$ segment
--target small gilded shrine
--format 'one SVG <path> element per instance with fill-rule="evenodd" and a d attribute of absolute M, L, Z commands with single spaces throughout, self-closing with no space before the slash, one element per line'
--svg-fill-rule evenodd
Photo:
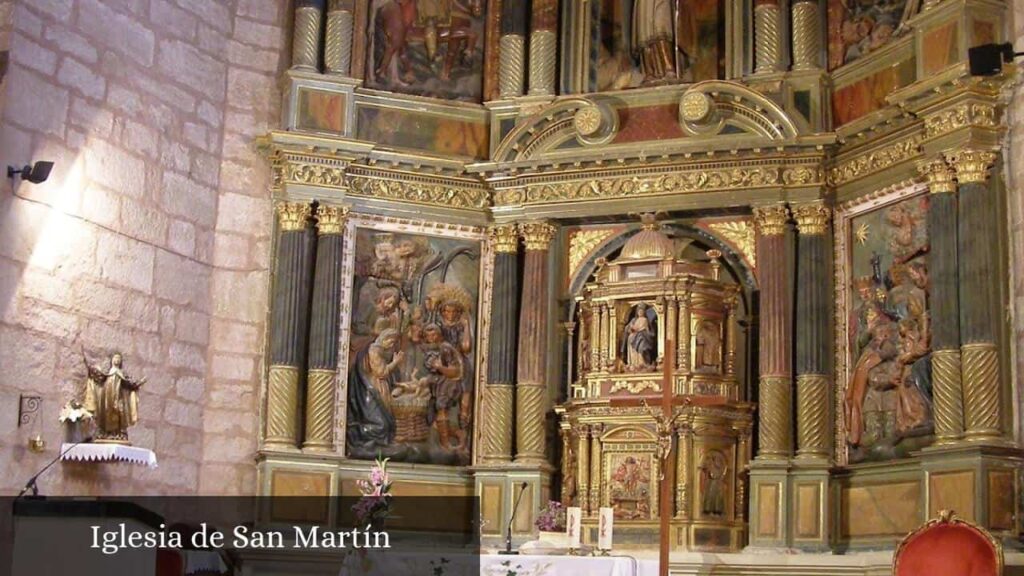
<path fill-rule="evenodd" d="M 744 534 L 744 469 L 749 458 L 753 405 L 742 401 L 744 393 L 737 376 L 737 309 L 740 287 L 723 279 L 721 252 L 712 248 L 701 261 L 679 257 L 693 241 L 674 242 L 656 223 L 652 214 L 645 214 L 641 230 L 626 242 L 616 258 L 596 261 L 597 268 L 578 300 L 578 376 L 570 401 L 558 407 L 564 444 L 561 494 L 563 502 L 583 508 L 586 528 L 596 529 L 599 507 L 613 507 L 617 532 L 623 545 L 652 547 L 659 541 L 659 485 L 667 466 L 675 467 L 671 527 L 675 544 L 684 548 L 736 549 L 742 546 Z M 659 412 L 666 382 L 671 386 L 672 413 L 666 421 Z M 676 435 L 677 449 L 672 462 L 665 451 L 665 433 Z"/>

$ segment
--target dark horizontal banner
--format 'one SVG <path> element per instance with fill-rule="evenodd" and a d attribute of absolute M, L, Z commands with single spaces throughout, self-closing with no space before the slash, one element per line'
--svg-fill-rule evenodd
<path fill-rule="evenodd" d="M 387 498 L 363 497 L 145 497 L 114 498 L 1 498 L 0 508 L 0 575 L 73 574 L 77 576 L 161 576 L 259 574 L 403 575 L 448 576 L 480 573 L 480 510 L 476 497 L 392 497 Z"/>

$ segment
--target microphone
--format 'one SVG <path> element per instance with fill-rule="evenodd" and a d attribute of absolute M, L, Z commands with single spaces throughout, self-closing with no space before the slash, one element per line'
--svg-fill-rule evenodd
<path fill-rule="evenodd" d="M 507 527 L 506 536 L 506 546 L 505 550 L 499 552 L 499 554 L 508 555 L 513 555 L 518 554 L 518 551 L 512 551 L 512 527 L 522 495 L 525 490 L 528 486 L 528 483 L 524 481 L 521 485 L 520 490 L 516 498 L 511 516 L 510 517 Z"/>
<path fill-rule="evenodd" d="M 38 478 L 57 462 L 61 460 L 65 455 L 80 444 L 92 442 L 94 438 L 90 436 L 74 443 L 64 450 L 55 458 L 28 480 L 23 488 L 15 498 L 15 501 L 21 498 L 31 490 L 33 497 L 39 496 L 37 482 Z"/>

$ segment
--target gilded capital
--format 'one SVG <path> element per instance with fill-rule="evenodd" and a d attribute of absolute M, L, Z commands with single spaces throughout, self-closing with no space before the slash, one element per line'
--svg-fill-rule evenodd
<path fill-rule="evenodd" d="M 756 207 L 754 209 L 754 217 L 758 232 L 761 236 L 774 236 L 784 234 L 789 215 L 788 209 L 784 203 L 774 204 L 775 205 Z"/>
<path fill-rule="evenodd" d="M 320 205 L 317 209 L 318 230 L 320 235 L 339 235 L 344 233 L 345 224 L 350 210 L 348 206 L 342 206 Z"/>
<path fill-rule="evenodd" d="M 527 251 L 538 251 L 547 250 L 556 233 L 556 227 L 545 221 L 532 221 L 519 223 L 518 230 L 524 241 Z"/>
<path fill-rule="evenodd" d="M 793 208 L 794 218 L 796 221 L 799 233 L 805 235 L 822 235 L 826 233 L 831 216 L 831 209 L 821 201 L 798 205 Z"/>
<path fill-rule="evenodd" d="M 312 213 L 311 206 L 307 203 L 299 203 L 281 202 L 276 205 L 276 209 L 281 230 L 283 232 L 303 230 Z"/>
<path fill-rule="evenodd" d="M 995 152 L 984 150 L 960 150 L 953 152 L 947 153 L 946 158 L 956 171 L 957 180 L 961 184 L 986 182 L 988 175 L 988 170 L 995 161 L 996 157 Z"/>
<path fill-rule="evenodd" d="M 953 172 L 945 161 L 941 160 L 935 160 L 918 165 L 918 172 L 925 178 L 931 193 L 952 193 L 956 192 L 956 185 Z"/>
<path fill-rule="evenodd" d="M 505 224 L 501 225 L 495 225 L 490 228 L 488 232 L 491 244 L 496 253 L 508 253 L 515 254 L 518 250 L 519 238 L 517 228 L 515 224 Z"/>

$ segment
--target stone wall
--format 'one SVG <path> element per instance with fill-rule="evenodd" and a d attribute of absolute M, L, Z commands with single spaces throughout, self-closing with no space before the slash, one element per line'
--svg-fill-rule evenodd
<path fill-rule="evenodd" d="M 0 150 L 4 165 L 46 159 L 57 163 L 49 182 L 39 185 L 2 183 L 0 198 L 0 462 L 15 464 L 0 477 L 0 493 L 14 492 L 29 475 L 56 455 L 63 432 L 56 420 L 62 403 L 80 390 L 84 373 L 80 351 L 83 347 L 98 362 L 113 349 L 125 352 L 127 372 L 149 377 L 141 398 L 141 422 L 132 431 L 133 443 L 156 450 L 161 466 L 153 471 L 121 465 L 66 464 L 51 470 L 39 483 L 46 494 L 128 494 L 251 493 L 255 486 L 252 459 L 257 443 L 258 395 L 267 300 L 270 216 L 268 170 L 253 147 L 252 138 L 277 125 L 280 96 L 276 80 L 287 61 L 287 2 L 278 0 L 15 0 L 0 3 L 0 16 L 11 5 L 10 64 L 0 127 Z M 25 441 L 33 431 L 16 425 L 19 394 L 42 395 L 41 431 L 49 446 L 42 455 L 28 452 Z"/>
<path fill-rule="evenodd" d="M 1024 410 L 1020 379 L 1024 372 L 1024 305 L 1024 198 L 1020 192 L 1024 184 L 1024 119 L 1024 87 L 1018 82 L 1015 87 L 1009 108 L 1008 121 L 1010 128 L 1009 136 L 1004 144 L 1005 175 L 1007 186 L 1011 273 L 1011 304 L 1008 311 L 1012 318 L 1012 328 L 1013 340 L 1011 348 L 1014 368 L 1013 381 L 1017 383 L 1014 388 L 1016 409 L 1014 429 L 1019 440 L 1022 433 L 1020 420 Z M 1016 50 L 1024 50 L 1024 0 L 1014 0 L 1012 7 L 1014 15 L 1010 38 L 1014 39 Z"/>

